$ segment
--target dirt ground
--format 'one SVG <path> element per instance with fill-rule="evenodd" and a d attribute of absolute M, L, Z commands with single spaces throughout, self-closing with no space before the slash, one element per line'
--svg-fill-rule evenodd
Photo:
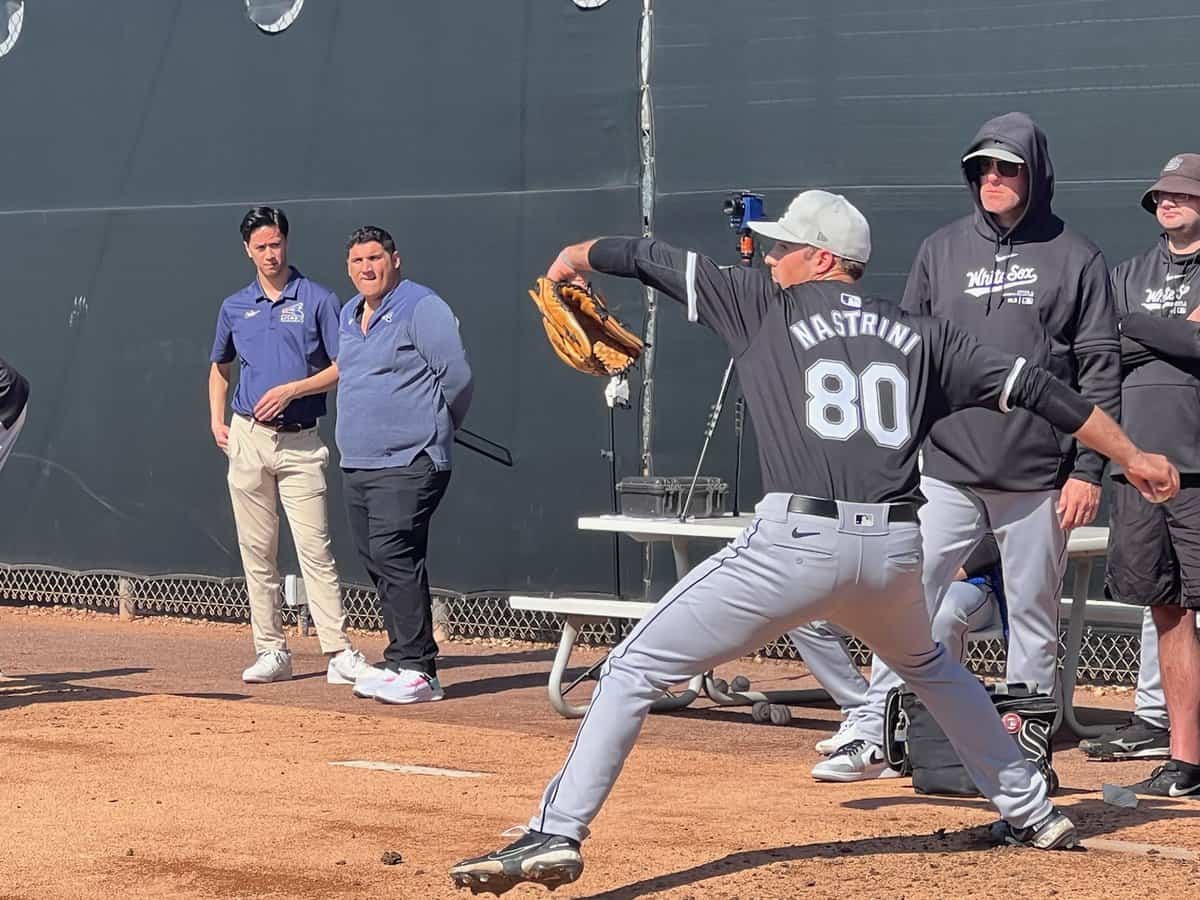
<path fill-rule="evenodd" d="M 251 653 L 248 627 L 156 619 L 123 622 L 93 612 L 0 605 L 0 898 L 435 898 L 456 896 L 445 871 L 453 861 L 506 843 L 499 832 L 528 819 L 545 782 L 560 764 L 576 725 L 554 714 L 544 696 L 551 649 L 496 642 L 446 643 L 441 664 L 447 698 L 441 703 L 399 709 L 353 698 L 348 688 L 327 686 L 315 638 L 294 638 L 296 679 L 283 685 L 246 686 L 238 678 Z M 1149 763 L 1089 764 L 1067 739 L 1054 758 L 1065 788 L 1058 802 L 1074 817 L 1090 848 L 1057 854 L 987 846 L 985 826 L 995 818 L 982 801 L 916 796 L 904 780 L 821 786 L 810 779 L 814 742 L 834 728 L 832 708 L 798 707 L 790 727 L 756 725 L 745 710 L 697 706 L 681 713 L 653 717 L 587 844 L 585 876 L 555 897 L 669 898 L 1100 897 L 1196 897 L 1200 890 L 1200 802 L 1143 799 L 1136 811 L 1105 806 L 1098 793 L 1104 782 L 1127 783 L 1145 776 Z M 811 687 L 800 665 L 745 660 L 719 674 L 745 673 L 760 687 Z M 1116 720 L 1132 700 L 1128 690 L 1079 695 L 1094 717 Z M 349 760 L 454 771 L 428 773 L 335 765 Z M 374 658 L 383 647 L 379 635 L 355 636 Z M 543 888 L 523 885 L 507 897 L 544 896 Z"/>

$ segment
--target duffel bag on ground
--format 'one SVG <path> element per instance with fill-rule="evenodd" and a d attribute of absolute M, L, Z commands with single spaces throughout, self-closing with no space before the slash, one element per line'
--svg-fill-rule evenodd
<path fill-rule="evenodd" d="M 885 753 L 891 766 L 905 774 L 911 774 L 913 787 L 918 793 L 963 796 L 981 796 L 941 728 L 917 696 L 904 686 L 889 691 L 885 717 Z M 1052 794 L 1058 790 L 1059 782 L 1052 766 L 1051 732 L 1058 710 L 1054 698 L 1038 692 L 1029 684 L 998 684 L 985 687 L 1006 730 L 1017 742 L 1025 757 L 1035 762 L 1046 779 Z"/>

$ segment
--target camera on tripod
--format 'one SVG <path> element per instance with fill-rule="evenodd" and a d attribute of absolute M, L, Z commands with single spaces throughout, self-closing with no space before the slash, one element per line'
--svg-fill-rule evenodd
<path fill-rule="evenodd" d="M 731 229 L 740 234 L 749 233 L 749 222 L 765 219 L 763 196 L 747 191 L 741 191 L 728 196 L 723 203 L 723 211 L 728 218 Z"/>

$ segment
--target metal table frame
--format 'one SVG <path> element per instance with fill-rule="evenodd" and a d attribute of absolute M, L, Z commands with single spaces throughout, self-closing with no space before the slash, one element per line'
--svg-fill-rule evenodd
<path fill-rule="evenodd" d="M 1060 710 L 1056 728 L 1064 722 L 1080 737 L 1096 736 L 1105 730 L 1105 726 L 1086 726 L 1079 722 L 1073 700 L 1087 611 L 1088 589 L 1094 558 L 1105 556 L 1109 529 L 1101 527 L 1084 527 L 1073 530 L 1068 543 L 1068 556 L 1075 564 L 1074 581 L 1061 674 L 1056 689 Z M 581 530 L 620 533 L 640 542 L 671 542 L 677 577 L 682 578 L 691 568 L 689 542 L 695 539 L 725 541 L 733 540 L 752 520 L 750 515 L 691 519 L 682 522 L 674 518 L 653 519 L 609 514 L 579 517 L 578 526 Z M 825 691 L 815 690 L 758 692 L 723 690 L 709 672 L 693 678 L 684 692 L 661 700 L 656 709 L 675 709 L 690 704 L 701 692 L 718 705 L 749 705 L 760 702 L 791 705 L 829 699 Z M 539 608 L 564 614 L 567 620 L 556 657 L 550 685 L 551 701 L 562 715 L 581 715 L 587 706 L 572 706 L 563 699 L 561 681 L 579 628 L 586 622 L 607 617 L 596 614 L 583 616 L 562 609 L 567 603 L 550 599 Z M 611 600 L 615 617 L 640 618 L 652 604 L 643 602 Z"/>

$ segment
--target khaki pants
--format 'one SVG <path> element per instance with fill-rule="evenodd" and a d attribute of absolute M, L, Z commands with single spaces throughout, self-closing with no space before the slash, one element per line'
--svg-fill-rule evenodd
<path fill-rule="evenodd" d="M 228 446 L 229 466 L 228 481 L 249 597 L 254 645 L 257 652 L 287 649 L 281 614 L 281 582 L 277 566 L 279 522 L 277 496 L 287 516 L 305 584 L 309 607 L 323 652 L 336 652 L 351 646 L 345 632 L 346 619 L 328 530 L 325 471 L 330 453 L 315 428 L 299 432 L 276 432 L 236 415 L 231 420 Z"/>

